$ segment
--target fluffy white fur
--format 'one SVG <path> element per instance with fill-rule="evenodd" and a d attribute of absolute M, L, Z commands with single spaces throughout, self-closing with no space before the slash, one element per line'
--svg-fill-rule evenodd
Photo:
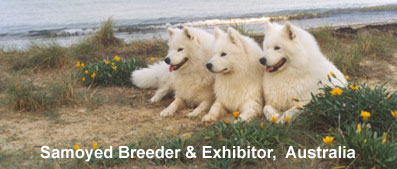
<path fill-rule="evenodd" d="M 309 102 L 311 98 L 311 93 L 316 94 L 320 92 L 319 88 L 324 85 L 339 86 L 343 86 L 347 83 L 343 74 L 323 55 L 318 46 L 315 39 L 311 34 L 304 30 L 287 22 L 284 26 L 268 22 L 264 23 L 266 28 L 265 37 L 263 44 L 266 71 L 263 80 L 263 88 L 265 101 L 265 105 L 263 111 L 268 121 L 274 116 L 278 117 L 278 123 L 284 123 L 287 116 L 289 116 L 290 120 L 294 120 L 301 112 L 296 107 L 296 105 L 302 106 Z M 287 61 L 277 71 L 269 72 L 271 66 L 277 65 L 284 57 Z M 331 78 L 331 83 L 326 76 L 331 72 L 334 72 L 336 78 Z M 295 98 L 301 102 L 296 102 L 290 99 Z"/>
<path fill-rule="evenodd" d="M 147 68 L 140 69 L 132 72 L 131 79 L 132 83 L 136 85 L 137 87 L 142 88 L 157 88 L 155 95 L 149 100 L 152 102 L 157 102 L 161 100 L 164 96 L 171 92 L 172 92 L 173 86 L 173 81 L 174 76 L 173 73 L 169 72 L 168 69 L 168 65 L 164 62 L 162 61 L 148 66 Z"/>
<path fill-rule="evenodd" d="M 169 68 L 165 63 L 161 63 L 149 66 L 149 67 L 132 73 L 132 80 L 137 86 L 142 88 L 157 87 L 158 89 L 153 97 L 150 101 L 158 101 L 171 90 L 175 89 L 175 100 L 165 109 L 159 114 L 162 116 L 170 116 L 174 115 L 176 111 L 186 106 L 198 106 L 187 116 L 196 116 L 203 112 L 207 112 L 214 100 L 214 94 L 212 89 L 214 81 L 214 75 L 210 73 L 205 69 L 205 65 L 211 56 L 212 54 L 212 48 L 215 41 L 214 36 L 207 32 L 199 29 L 188 27 L 183 28 L 185 29 L 179 29 L 169 28 L 168 31 L 169 38 L 168 42 L 169 50 L 166 58 L 169 62 Z"/>
<path fill-rule="evenodd" d="M 208 114 L 203 117 L 201 121 L 214 121 L 227 112 L 236 111 L 241 112 L 240 119 L 244 121 L 252 120 L 255 117 L 261 113 L 263 102 L 261 84 L 263 73 L 263 69 L 258 60 L 263 54 L 261 49 L 257 43 L 251 39 L 242 35 L 237 31 L 232 28 L 229 28 L 226 33 L 218 28 L 215 28 L 215 34 L 216 40 L 214 48 L 214 54 L 208 63 L 211 67 L 206 66 L 210 71 L 216 74 L 215 78 L 214 91 L 216 96 L 216 100 L 212 106 Z"/>

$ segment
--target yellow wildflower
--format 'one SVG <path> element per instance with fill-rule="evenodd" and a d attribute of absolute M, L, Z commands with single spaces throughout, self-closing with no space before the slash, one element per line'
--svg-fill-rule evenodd
<path fill-rule="evenodd" d="M 81 63 L 81 68 L 84 68 L 85 66 L 85 64 L 83 63 Z"/>
<path fill-rule="evenodd" d="M 285 123 L 289 123 L 290 121 L 290 116 L 286 116 L 285 119 Z"/>
<path fill-rule="evenodd" d="M 191 133 L 186 133 L 185 135 L 185 139 L 187 139 L 191 138 Z"/>
<path fill-rule="evenodd" d="M 347 75 L 345 75 L 345 79 L 348 80 L 349 80 L 350 77 Z"/>
<path fill-rule="evenodd" d="M 91 78 L 94 79 L 96 77 L 96 73 L 95 72 L 91 74 Z"/>
<path fill-rule="evenodd" d="M 112 66 L 116 65 L 113 63 L 115 62 L 110 63 L 112 64 Z"/>
<path fill-rule="evenodd" d="M 150 62 L 152 63 L 155 62 L 155 58 L 151 57 L 153 58 L 150 58 Z"/>
<path fill-rule="evenodd" d="M 264 122 L 261 122 L 260 124 L 260 128 L 263 129 L 264 127 Z"/>
<path fill-rule="evenodd" d="M 225 124 L 229 124 L 231 122 L 227 119 L 225 120 L 224 121 Z"/>
<path fill-rule="evenodd" d="M 384 132 L 383 135 L 382 144 L 385 144 L 387 140 L 387 133 Z"/>
<path fill-rule="evenodd" d="M 240 112 L 236 111 L 232 113 L 233 117 L 237 118 L 240 114 Z"/>
<path fill-rule="evenodd" d="M 296 105 L 295 109 L 296 108 L 298 110 L 302 110 L 302 107 L 300 105 Z"/>
<path fill-rule="evenodd" d="M 359 85 L 351 85 L 349 86 L 351 90 L 357 90 L 359 87 Z"/>
<path fill-rule="evenodd" d="M 105 62 L 106 66 L 107 65 L 110 63 L 107 59 Z"/>
<path fill-rule="evenodd" d="M 86 79 L 84 76 L 82 79 L 83 83 Z"/>
<path fill-rule="evenodd" d="M 73 149 L 74 147 L 74 151 L 75 150 L 81 149 L 80 148 L 78 144 L 77 144 L 75 145 L 74 145 Z"/>
<path fill-rule="evenodd" d="M 389 100 L 391 97 L 391 95 L 389 95 L 385 97 L 387 98 L 385 99 Z"/>
<path fill-rule="evenodd" d="M 85 70 L 85 74 L 88 75 L 89 73 L 89 71 L 87 70 Z"/>
<path fill-rule="evenodd" d="M 120 56 L 119 58 L 116 54 L 116 56 L 114 56 L 113 60 L 117 61 L 118 63 L 120 60 Z"/>
<path fill-rule="evenodd" d="M 397 119 L 397 110 L 393 110 L 395 111 L 391 111 L 391 115 L 395 118 Z"/>
<path fill-rule="evenodd" d="M 174 135 L 178 135 L 176 134 L 180 133 L 176 130 L 174 130 L 173 133 Z"/>
<path fill-rule="evenodd" d="M 371 116 L 371 113 L 366 111 L 361 111 L 361 115 L 365 121 L 366 120 Z"/>
<path fill-rule="evenodd" d="M 96 142 L 95 141 L 92 145 L 93 149 L 97 149 L 98 147 L 98 143 Z"/>
<path fill-rule="evenodd" d="M 113 66 L 113 68 L 112 66 L 113 70 L 117 70 L 117 66 Z"/>
<path fill-rule="evenodd" d="M 274 123 L 278 120 L 278 117 L 277 116 L 274 116 L 271 118 L 271 122 Z"/>
<path fill-rule="evenodd" d="M 323 138 L 323 142 L 328 145 L 332 144 L 332 143 L 334 139 L 334 137 L 330 136 L 325 136 L 327 137 Z"/>
<path fill-rule="evenodd" d="M 335 78 L 336 78 L 335 74 L 332 70 L 329 74 L 331 76 Z"/>
<path fill-rule="evenodd" d="M 81 63 L 79 62 L 77 62 L 76 65 L 77 68 L 80 68 L 81 67 Z"/>
<path fill-rule="evenodd" d="M 358 134 L 360 134 L 362 129 L 361 126 L 361 124 L 358 124 L 357 126 L 357 130 Z"/>
<path fill-rule="evenodd" d="M 341 88 L 335 87 L 337 88 L 333 88 L 330 92 L 331 95 L 340 95 L 344 92 L 343 91 Z"/>

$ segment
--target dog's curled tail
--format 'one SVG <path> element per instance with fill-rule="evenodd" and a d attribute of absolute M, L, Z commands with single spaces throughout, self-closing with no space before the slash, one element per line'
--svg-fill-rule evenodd
<path fill-rule="evenodd" d="M 161 61 L 163 62 L 155 63 L 153 64 L 148 66 L 148 67 L 133 71 L 131 75 L 131 80 L 133 84 L 140 88 L 159 88 L 161 83 L 170 76 L 171 73 L 168 70 L 168 66 L 165 62 Z"/>

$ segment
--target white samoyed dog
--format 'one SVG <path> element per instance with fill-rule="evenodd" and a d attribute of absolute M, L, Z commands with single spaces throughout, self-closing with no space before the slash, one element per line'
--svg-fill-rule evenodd
<path fill-rule="evenodd" d="M 319 88 L 323 87 L 323 85 L 340 86 L 345 86 L 347 83 L 344 76 L 322 53 L 315 39 L 311 34 L 304 30 L 287 22 L 283 26 L 275 23 L 265 22 L 265 38 L 263 43 L 264 57 L 260 58 L 259 62 L 266 67 L 263 80 L 263 88 L 265 101 L 265 105 L 263 111 L 265 116 L 268 120 L 277 119 L 277 123 L 285 123 L 286 121 L 293 120 L 301 113 L 300 107 L 310 102 L 312 92 L 314 95 L 320 92 Z M 332 74 L 331 81 L 331 83 L 328 79 L 329 74 Z"/>
<path fill-rule="evenodd" d="M 186 106 L 198 106 L 187 116 L 197 116 L 203 112 L 207 112 L 215 98 L 213 91 L 214 75 L 206 70 L 205 65 L 212 55 L 212 50 L 215 40 L 214 36 L 206 31 L 190 27 L 185 27 L 184 29 L 168 28 L 168 34 L 169 38 L 168 42 L 169 50 L 164 62 L 158 63 L 151 65 L 147 68 L 141 69 L 133 72 L 131 79 L 134 84 L 141 88 L 158 88 L 155 94 L 151 99 L 152 102 L 160 101 L 165 95 L 171 91 L 175 90 L 175 99 L 169 106 L 160 113 L 161 116 L 170 116 L 174 115 L 176 111 Z"/>
<path fill-rule="evenodd" d="M 227 33 L 215 27 L 215 35 L 216 39 L 213 57 L 211 58 L 206 66 L 209 71 L 216 74 L 215 79 L 214 90 L 216 99 L 209 112 L 202 119 L 202 121 L 215 121 L 222 115 L 229 111 L 237 111 L 241 112 L 240 119 L 244 121 L 248 121 L 261 114 L 263 103 L 261 84 L 263 75 L 263 68 L 258 61 L 263 54 L 262 50 L 256 42 L 250 38 L 242 35 L 239 32 L 232 28 L 228 28 Z"/>

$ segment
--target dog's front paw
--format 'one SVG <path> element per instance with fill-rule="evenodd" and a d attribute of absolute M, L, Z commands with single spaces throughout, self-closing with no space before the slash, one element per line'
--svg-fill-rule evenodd
<path fill-rule="evenodd" d="M 172 111 L 166 108 L 166 109 L 163 110 L 160 114 L 161 117 L 173 116 L 175 112 Z"/>
<path fill-rule="evenodd" d="M 295 116 L 292 116 L 295 114 L 291 114 L 295 112 L 293 112 L 286 112 L 281 116 L 280 117 L 277 122 L 277 123 L 282 124 L 286 124 L 291 123 L 291 122 Z"/>
<path fill-rule="evenodd" d="M 156 95 L 154 95 L 150 100 L 151 103 L 155 103 L 159 102 L 162 98 Z"/>
<path fill-rule="evenodd" d="M 217 120 L 217 117 L 212 114 L 207 114 L 202 118 L 202 122 L 206 122 L 215 121 Z"/>
<path fill-rule="evenodd" d="M 269 121 L 273 121 L 275 119 L 279 119 L 279 115 L 280 116 L 272 106 L 267 105 L 266 107 L 265 105 L 263 112 L 265 116 L 265 118 Z"/>
<path fill-rule="evenodd" d="M 281 116 L 280 117 L 277 122 L 277 123 L 282 124 L 286 124 L 290 123 L 291 119 L 292 118 L 288 115 L 285 114 Z"/>
<path fill-rule="evenodd" d="M 279 116 L 277 122 L 275 123 L 281 124 L 285 124 L 286 123 L 286 119 L 285 121 L 286 117 L 284 113 L 282 116 L 281 114 L 280 118 Z"/>
<path fill-rule="evenodd" d="M 201 114 L 201 111 L 196 109 L 191 112 L 187 114 L 189 115 L 186 115 L 190 117 L 195 117 Z"/>
<path fill-rule="evenodd" d="M 253 115 L 249 113 L 244 113 L 240 115 L 238 119 L 240 121 L 246 121 L 246 122 L 250 121 L 254 119 L 255 115 Z"/>

